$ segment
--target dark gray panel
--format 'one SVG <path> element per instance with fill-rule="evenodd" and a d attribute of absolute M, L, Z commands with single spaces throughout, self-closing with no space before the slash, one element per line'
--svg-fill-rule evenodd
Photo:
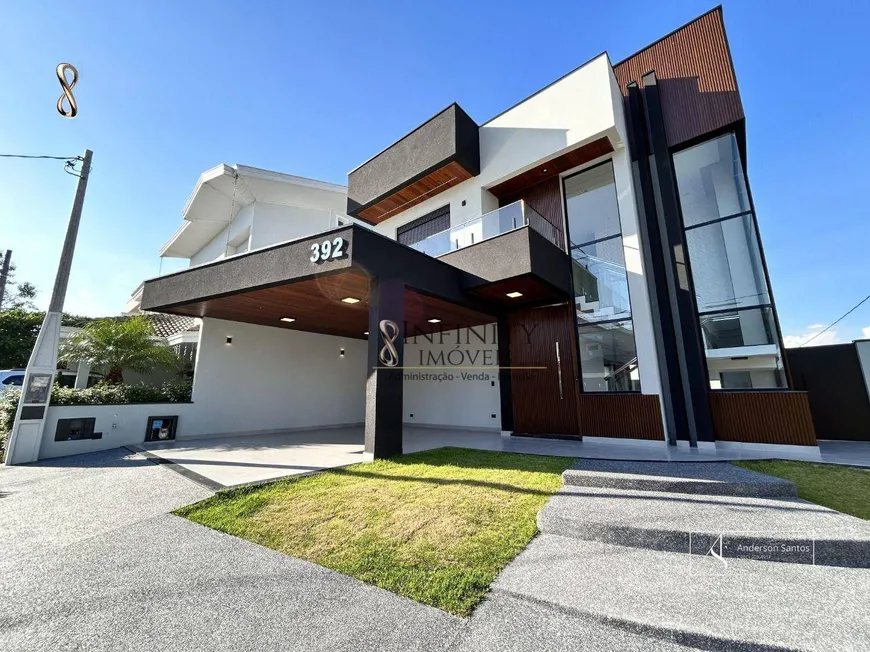
<path fill-rule="evenodd" d="M 442 256 L 440 260 L 475 276 L 467 282 L 466 287 L 473 287 L 531 273 L 568 294 L 572 292 L 570 259 L 566 254 L 539 234 L 528 227 L 523 227 Z"/>
<path fill-rule="evenodd" d="M 348 213 L 355 214 L 374 203 L 452 161 L 458 161 L 473 177 L 480 173 L 478 125 L 457 105 L 453 104 L 353 171 L 348 174 Z"/>
<path fill-rule="evenodd" d="M 355 227 L 341 227 L 304 239 L 256 250 L 242 255 L 149 280 L 144 283 L 141 310 L 157 310 L 185 303 L 299 280 L 352 267 Z M 311 261 L 311 245 L 340 237 L 345 240 L 343 257 L 316 263 Z"/>
<path fill-rule="evenodd" d="M 24 406 L 22 409 L 20 418 L 23 420 L 27 420 L 42 419 L 45 411 L 45 406 Z"/>

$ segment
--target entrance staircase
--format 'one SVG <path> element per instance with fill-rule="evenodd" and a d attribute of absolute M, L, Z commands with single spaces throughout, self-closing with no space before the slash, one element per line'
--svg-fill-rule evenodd
<path fill-rule="evenodd" d="M 553 608 L 608 627 L 612 632 L 646 637 L 652 649 L 759 650 L 870 650 L 870 523 L 799 499 L 792 483 L 723 463 L 670 463 L 581 460 L 563 474 L 563 488 L 538 514 L 539 537 L 497 578 L 493 593 Z"/>

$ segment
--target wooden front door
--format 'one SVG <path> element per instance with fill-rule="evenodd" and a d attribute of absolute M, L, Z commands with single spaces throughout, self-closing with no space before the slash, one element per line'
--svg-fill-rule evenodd
<path fill-rule="evenodd" d="M 542 434 L 580 436 L 577 409 L 577 366 L 574 316 L 568 303 L 552 306 L 519 310 L 509 315 L 510 339 L 511 388 L 515 432 L 519 434 Z"/>

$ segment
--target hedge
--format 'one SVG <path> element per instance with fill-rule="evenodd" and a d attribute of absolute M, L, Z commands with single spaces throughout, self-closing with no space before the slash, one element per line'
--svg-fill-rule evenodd
<path fill-rule="evenodd" d="M 66 388 L 55 385 L 52 389 L 50 404 L 62 406 L 148 403 L 178 403 L 189 402 L 191 398 L 192 383 L 188 381 L 166 381 L 160 388 L 142 384 L 134 385 L 123 384 L 119 385 L 99 384 L 87 389 Z M 17 389 L 10 389 L 3 393 L 0 403 L 0 451 L 5 447 L 5 438 L 12 428 L 21 390 Z"/>

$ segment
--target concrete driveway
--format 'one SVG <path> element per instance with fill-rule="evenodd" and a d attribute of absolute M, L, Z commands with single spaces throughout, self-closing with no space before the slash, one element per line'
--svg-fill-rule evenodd
<path fill-rule="evenodd" d="M 41 464 L 0 469 L 0 649 L 19 652 L 53 650 L 177 650 L 185 652 L 199 650 L 443 650 L 464 626 L 462 620 L 314 565 L 202 527 L 167 513 L 174 508 L 208 497 L 212 493 L 187 479 L 124 449 L 60 459 Z"/>
<path fill-rule="evenodd" d="M 239 435 L 202 438 L 143 444 L 139 449 L 147 455 L 152 455 L 176 465 L 176 470 L 183 470 L 195 474 L 194 479 L 214 489 L 264 482 L 287 476 L 301 475 L 362 462 L 364 449 L 364 433 L 361 427 L 314 429 L 302 431 L 259 435 Z"/>
<path fill-rule="evenodd" d="M 515 652 L 572 650 L 678 651 L 691 649 L 668 641 L 651 639 L 569 611 L 554 609 L 507 592 L 493 592 L 470 619 L 464 620 L 312 564 L 209 529 L 167 513 L 175 508 L 210 496 L 210 490 L 124 449 L 59 459 L 35 465 L 0 469 L 0 651 L 177 651 L 181 652 L 325 650 Z"/>

